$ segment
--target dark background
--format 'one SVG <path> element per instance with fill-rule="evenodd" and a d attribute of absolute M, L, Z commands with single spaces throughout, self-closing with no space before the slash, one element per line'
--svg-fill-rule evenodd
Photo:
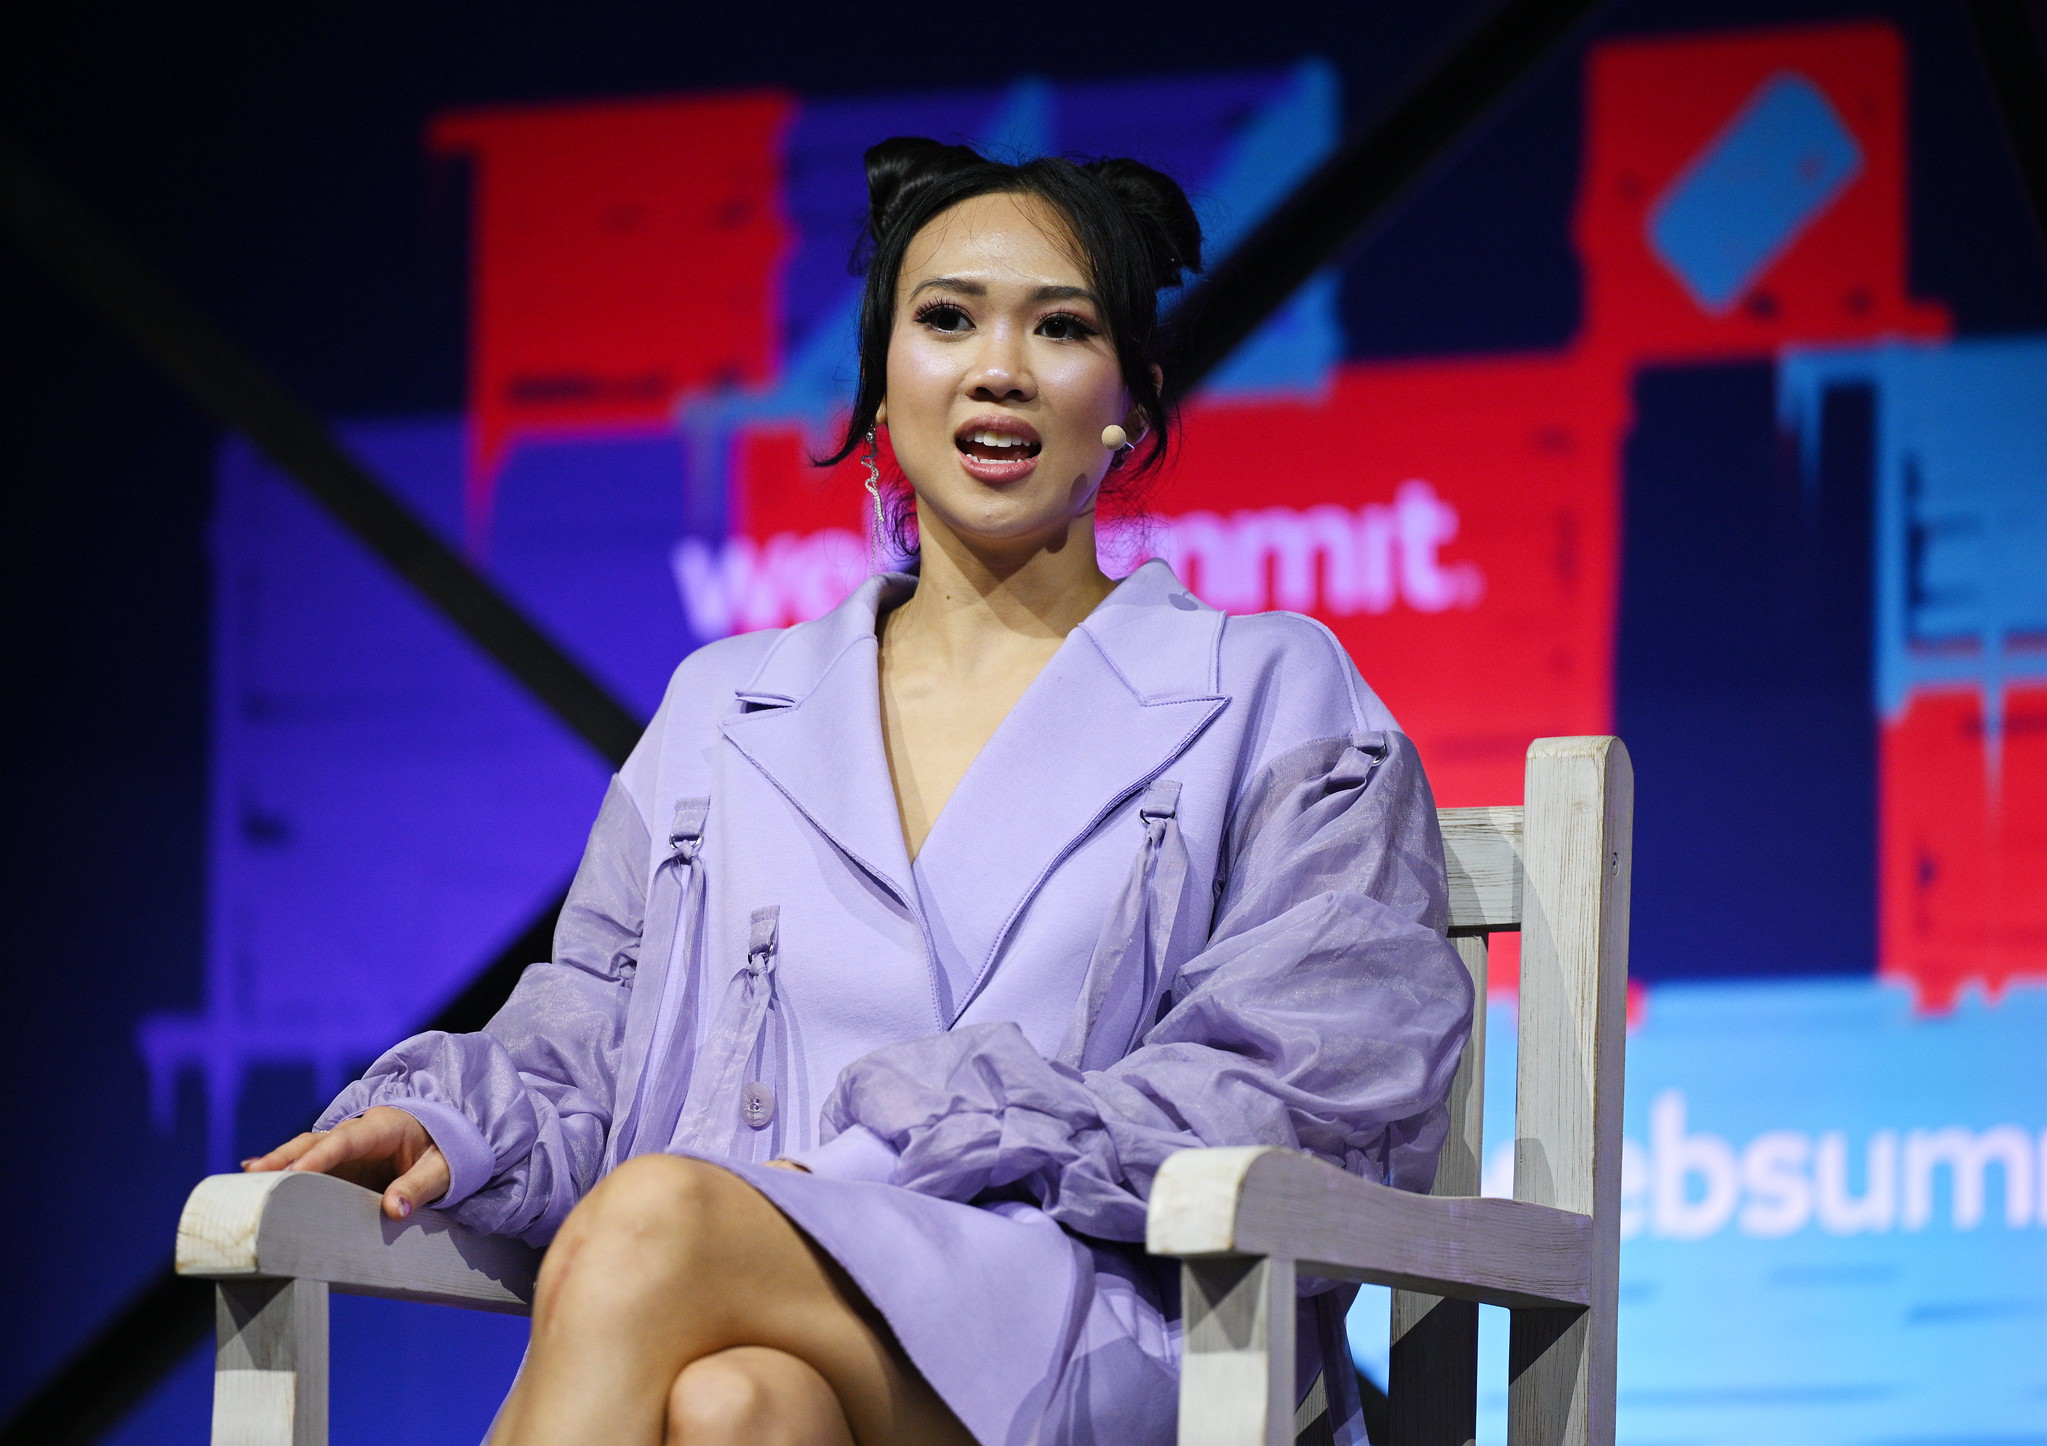
<path fill-rule="evenodd" d="M 157 264 L 318 412 L 332 418 L 457 412 L 464 398 L 466 216 L 462 173 L 422 156 L 425 120 L 451 106 L 777 85 L 816 95 L 996 85 L 1028 72 L 1070 78 L 1277 66 L 1317 52 L 1337 62 L 1355 123 L 1478 7 L 1044 4 L 1004 13 L 904 6 L 160 6 L 76 4 L 9 6 L 0 22 L 0 130 Z M 201 1168 L 196 1107 L 166 1136 L 151 1127 L 133 1025 L 143 1013 L 198 1006 L 203 921 L 209 622 L 206 534 L 218 430 L 8 240 L 0 240 L 0 374 L 7 699 L 0 753 L 5 844 L 0 1048 L 8 1082 L 0 1412 L 12 1407 L 164 1258 L 179 1201 Z M 1652 371 L 1638 381 L 1628 477 L 1676 469 L 1686 487 L 1629 488 L 1616 712 L 1642 774 L 1695 778 L 1694 791 L 1643 792 L 1636 928 L 1644 957 L 1709 958 L 1650 946 L 1690 931 L 1654 842 L 1710 830 L 1701 853 L 1732 849 L 1752 833 L 1687 759 L 1702 749 L 1790 750 L 1763 786 L 1811 801 L 1849 799 L 1832 857 L 1835 916 L 1792 923 L 1779 954 L 1749 955 L 1764 973 L 1868 971 L 1873 727 L 1868 699 L 1867 494 L 1822 485 L 1822 520 L 1758 496 L 1758 508 L 1702 505 L 1731 488 L 1782 488 L 1766 367 Z M 1567 231 L 1579 155 L 1576 50 L 1554 63 L 1354 254 L 1343 309 L 1353 356 L 1559 348 L 1578 326 L 1578 274 Z M 1906 34 L 1912 68 L 1912 290 L 1949 304 L 1960 335 L 2047 329 L 2047 276 L 1960 5 L 1633 1 L 1603 12 L 1601 34 L 1689 31 L 1814 19 L 1889 18 Z M 1865 476 L 1869 405 L 1847 394 L 1829 406 L 1828 475 Z M 242 1123 L 250 1146 L 295 1125 L 302 1090 L 280 1088 L 267 1114 L 261 1089 Z M 1790 917 L 1785 895 L 1730 863 L 1715 884 L 1729 900 Z M 1817 586 L 1781 561 L 1817 525 L 1828 540 Z M 1770 523 L 1743 533 L 1724 519 L 1759 514 Z M 1739 427 L 1700 427 L 1706 415 L 1746 417 Z"/>

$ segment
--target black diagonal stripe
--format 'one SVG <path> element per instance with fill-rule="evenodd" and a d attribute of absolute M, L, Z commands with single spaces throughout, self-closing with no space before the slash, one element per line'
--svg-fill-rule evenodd
<path fill-rule="evenodd" d="M 1506 0 L 1446 49 L 1440 60 L 1335 152 L 1214 268 L 1182 305 L 1165 384 L 1170 399 L 1184 400 L 1299 289 L 1390 208 L 1538 66 L 1599 4 L 1601 0 Z"/>
<path fill-rule="evenodd" d="M 2047 249 L 2047 59 L 2043 59 L 2042 38 L 2029 20 L 2023 0 L 1971 0 L 1969 11 L 1980 55 L 1997 100 L 2010 147 L 2029 201 L 2038 241 Z"/>
<path fill-rule="evenodd" d="M 43 176 L 14 146 L 0 140 L 0 201 L 7 223 L 25 247 L 74 285 L 95 310 L 221 423 L 240 432 L 435 608 L 613 766 L 623 763 L 644 726 L 555 642 L 381 486 L 304 405 L 195 308 L 170 281 Z"/>

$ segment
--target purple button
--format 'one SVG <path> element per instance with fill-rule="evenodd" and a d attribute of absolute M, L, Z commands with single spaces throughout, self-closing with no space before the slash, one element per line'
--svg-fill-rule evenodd
<path fill-rule="evenodd" d="M 747 1082 L 741 1090 L 741 1111 L 743 1119 L 751 1128 L 758 1129 L 765 1127 L 774 1119 L 776 1100 L 774 1090 L 763 1082 Z"/>

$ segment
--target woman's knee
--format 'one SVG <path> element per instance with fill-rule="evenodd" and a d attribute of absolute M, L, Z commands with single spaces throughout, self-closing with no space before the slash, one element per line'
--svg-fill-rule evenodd
<path fill-rule="evenodd" d="M 841 1407 L 826 1381 L 815 1369 L 792 1354 L 763 1347 L 737 1347 L 699 1358 L 681 1371 L 671 1389 L 668 1404 L 670 1440 L 681 1446 L 850 1446 L 851 1438 Z"/>
<path fill-rule="evenodd" d="M 703 1255 L 707 1237 L 716 1230 L 733 1188 L 746 1188 L 727 1172 L 699 1160 L 663 1155 L 647 1155 L 628 1160 L 599 1182 L 568 1216 L 543 1265 L 543 1284 L 556 1283 L 584 1256 L 621 1253 L 630 1257 L 641 1278 L 686 1266 Z"/>

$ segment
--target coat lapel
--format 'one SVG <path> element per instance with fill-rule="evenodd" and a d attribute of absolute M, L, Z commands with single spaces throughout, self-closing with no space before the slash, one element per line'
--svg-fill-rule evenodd
<path fill-rule="evenodd" d="M 891 575 L 872 579 L 831 614 L 787 630 L 738 697 L 748 709 L 727 718 L 722 728 L 729 741 L 837 847 L 908 906 L 914 906 L 909 864 L 881 733 L 874 617 L 885 589 L 911 585 L 911 578 Z"/>
<path fill-rule="evenodd" d="M 941 958 L 950 1021 L 963 1010 L 988 976 L 1022 913 L 1055 867 L 1115 808 L 1166 770 L 1228 701 L 1217 685 L 1222 614 L 1193 599 L 1163 563 L 1152 562 L 1124 581 L 1066 641 L 985 746 L 947 802 L 916 860 L 924 907 Z"/>
<path fill-rule="evenodd" d="M 885 590 L 913 585 L 907 576 L 874 578 L 829 615 L 786 631 L 737 697 L 747 709 L 724 720 L 724 736 L 839 850 L 925 918 L 936 948 L 942 1014 L 949 1025 L 977 993 L 1027 905 L 1059 862 L 1122 802 L 1162 773 L 1229 701 L 1218 690 L 1222 614 L 1193 598 L 1163 563 L 1151 562 L 1125 580 L 1065 642 L 989 741 L 949 798 L 911 871 L 881 734 L 875 616 Z"/>

